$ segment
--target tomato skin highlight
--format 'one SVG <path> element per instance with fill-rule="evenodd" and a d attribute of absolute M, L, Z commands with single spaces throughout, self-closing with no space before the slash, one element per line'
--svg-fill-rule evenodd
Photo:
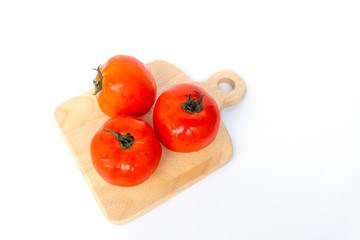
<path fill-rule="evenodd" d="M 157 88 L 155 80 L 151 72 L 147 69 L 146 65 L 134 57 L 125 55 L 116 55 L 99 67 L 99 71 L 96 76 L 95 82 L 99 82 L 101 79 L 101 90 L 94 89 L 98 104 L 103 113 L 111 117 L 122 114 L 127 114 L 135 116 L 141 116 L 150 110 L 155 101 Z"/>
<path fill-rule="evenodd" d="M 90 152 L 92 161 L 95 168 L 98 173 L 104 180 L 113 185 L 124 187 L 129 187 L 139 185 L 150 177 L 157 168 L 161 158 L 162 150 L 161 146 L 154 131 L 150 125 L 144 121 L 133 116 L 125 115 L 120 115 L 109 119 L 103 124 L 93 137 L 90 147 Z M 130 134 L 133 138 L 134 142 L 131 147 L 125 150 L 122 149 L 116 136 L 108 131 L 116 132 L 122 135 Z"/>
<path fill-rule="evenodd" d="M 153 119 L 154 129 L 159 139 L 163 145 L 171 151 L 180 152 L 193 152 L 198 151 L 206 147 L 214 140 L 217 135 L 220 124 L 220 111 L 214 99 L 201 88 L 194 84 L 184 83 L 173 86 L 162 93 L 156 101 L 153 114 Z M 201 100 L 203 110 L 195 113 L 186 112 L 181 105 L 188 100 L 189 94 L 198 101 L 201 96 L 197 93 L 204 94 Z"/>

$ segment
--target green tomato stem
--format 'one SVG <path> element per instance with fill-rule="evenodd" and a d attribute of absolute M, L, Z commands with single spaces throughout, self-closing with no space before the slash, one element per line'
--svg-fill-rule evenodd
<path fill-rule="evenodd" d="M 200 95 L 201 96 L 197 99 L 199 100 L 195 100 L 195 98 L 191 98 L 191 92 L 188 96 L 188 97 L 187 101 L 181 104 L 182 107 L 186 112 L 191 113 L 197 113 L 203 110 L 202 101 L 204 94 L 202 94 L 194 90 L 192 90 L 196 93 Z"/>
<path fill-rule="evenodd" d="M 103 82 L 102 74 L 100 70 L 100 66 L 102 65 L 100 65 L 95 69 L 94 67 L 93 70 L 96 70 L 99 76 L 99 81 L 96 81 L 96 77 L 93 81 L 93 84 L 96 90 L 93 94 L 94 95 L 95 95 L 99 92 L 101 91 L 102 87 L 102 80 Z"/>
<path fill-rule="evenodd" d="M 120 148 L 124 150 L 130 149 L 133 144 L 135 143 L 134 138 L 130 133 L 125 134 L 127 135 L 122 135 L 119 133 L 105 129 L 103 129 L 103 130 L 112 134 L 116 137 L 119 143 Z"/>

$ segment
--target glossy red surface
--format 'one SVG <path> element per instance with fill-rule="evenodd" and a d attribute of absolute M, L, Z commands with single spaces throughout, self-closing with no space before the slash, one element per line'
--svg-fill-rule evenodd
<path fill-rule="evenodd" d="M 135 116 L 141 116 L 150 110 L 155 101 L 156 95 L 156 83 L 152 74 L 143 63 L 134 57 L 123 55 L 118 55 L 111 58 L 99 67 L 102 75 L 102 89 L 96 95 L 99 106 L 104 113 L 111 117 L 121 114 L 127 114 Z M 97 74 L 96 81 L 100 80 L 99 74 Z"/>
<path fill-rule="evenodd" d="M 94 136 L 91 143 L 90 150 L 92 161 L 95 168 L 101 177 L 108 182 L 114 185 L 126 187 L 138 185 L 148 179 L 156 169 L 161 158 L 162 150 L 161 146 L 154 131 L 150 125 L 144 121 L 135 117 L 127 115 L 121 115 L 109 119 L 97 132 Z M 124 135 L 128 133 L 133 137 L 135 141 L 129 149 L 124 150 L 120 147 L 119 142 L 116 136 L 102 129 L 106 129 Z"/>
<path fill-rule="evenodd" d="M 163 92 L 156 101 L 153 114 L 153 122 L 155 131 L 159 139 L 164 146 L 170 150 L 178 152 L 192 152 L 197 151 L 209 145 L 216 138 L 220 123 L 220 113 L 217 105 L 214 99 L 201 88 L 194 84 L 184 83 L 172 87 Z M 181 104 L 187 101 L 189 94 L 198 101 L 200 95 L 194 92 L 194 90 L 204 95 L 202 101 L 203 110 L 196 113 L 191 113 L 187 112 L 182 108 Z"/>

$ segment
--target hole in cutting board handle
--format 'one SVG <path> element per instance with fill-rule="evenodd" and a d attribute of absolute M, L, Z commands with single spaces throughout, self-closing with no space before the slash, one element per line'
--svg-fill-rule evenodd
<path fill-rule="evenodd" d="M 235 83 L 232 79 L 228 78 L 223 78 L 219 80 L 218 79 L 217 85 L 220 91 L 225 92 L 229 92 L 233 91 L 235 87 Z"/>

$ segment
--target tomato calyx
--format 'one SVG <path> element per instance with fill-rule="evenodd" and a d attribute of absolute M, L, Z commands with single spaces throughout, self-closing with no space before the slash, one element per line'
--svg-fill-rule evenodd
<path fill-rule="evenodd" d="M 95 69 L 94 67 L 93 70 L 96 70 L 99 76 L 99 80 L 97 82 L 95 77 L 94 81 L 93 79 L 93 84 L 96 90 L 93 94 L 94 95 L 95 95 L 99 92 L 101 91 L 102 87 L 102 80 L 103 80 L 101 71 L 100 70 L 100 66 L 102 65 L 100 65 Z"/>
<path fill-rule="evenodd" d="M 195 96 L 194 98 L 191 98 L 191 92 L 188 96 L 188 100 L 187 101 L 182 103 L 181 105 L 184 110 L 189 113 L 197 113 L 203 110 L 202 101 L 204 94 L 202 94 L 194 90 L 192 90 L 196 93 L 200 95 L 201 96 L 197 99 L 199 100 L 195 100 Z"/>
<path fill-rule="evenodd" d="M 134 143 L 142 143 L 140 142 L 136 142 L 134 141 L 134 137 L 128 133 L 126 135 L 122 135 L 119 133 L 105 129 L 103 129 L 103 130 L 112 134 L 116 137 L 119 143 L 120 148 L 124 150 L 131 148 Z"/>

